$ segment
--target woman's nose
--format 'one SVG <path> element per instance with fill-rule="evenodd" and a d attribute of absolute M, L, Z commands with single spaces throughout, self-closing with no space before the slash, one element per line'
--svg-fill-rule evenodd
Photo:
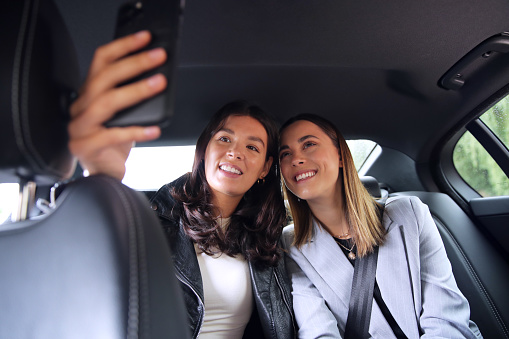
<path fill-rule="evenodd" d="M 304 164 L 305 161 L 303 157 L 302 157 L 298 154 L 295 154 L 291 160 L 292 166 L 298 166 Z"/>
<path fill-rule="evenodd" d="M 243 158 L 242 152 L 241 152 L 237 149 L 238 148 L 233 146 L 228 150 L 227 155 L 230 158 L 232 158 L 240 160 Z"/>

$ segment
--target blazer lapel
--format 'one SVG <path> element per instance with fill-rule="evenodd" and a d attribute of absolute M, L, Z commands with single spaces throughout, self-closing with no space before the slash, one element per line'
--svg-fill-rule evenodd
<path fill-rule="evenodd" d="M 337 244 L 329 233 L 321 227 L 313 220 L 313 235 L 310 243 L 304 245 L 301 249 L 302 253 L 334 294 L 343 302 L 347 312 L 350 298 L 350 293 L 353 277 L 353 267 Z M 327 293 L 324 290 L 320 293 Z"/>

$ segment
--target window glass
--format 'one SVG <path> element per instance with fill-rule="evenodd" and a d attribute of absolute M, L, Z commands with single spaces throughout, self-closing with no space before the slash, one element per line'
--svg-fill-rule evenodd
<path fill-rule="evenodd" d="M 133 148 L 126 163 L 126 174 L 124 178 L 123 183 L 134 189 L 143 190 L 155 190 L 163 185 L 176 179 L 187 172 L 191 171 L 194 159 L 195 145 L 191 146 L 159 147 L 147 147 Z M 377 144 L 369 140 L 350 140 L 347 141 L 353 156 L 355 165 L 358 170 L 372 153 Z"/>
<path fill-rule="evenodd" d="M 468 132 L 466 132 L 457 143 L 453 155 L 454 164 L 458 172 L 467 183 L 483 197 L 509 195 L 509 179 L 498 165 L 475 137 Z M 509 144 L 509 96 L 506 96 L 483 114 L 480 119 L 502 142 L 507 148 Z"/>
<path fill-rule="evenodd" d="M 347 140 L 347 143 L 350 149 L 354 162 L 357 172 L 359 170 L 371 154 L 377 145 L 374 141 L 368 140 L 360 139 L 362 140 Z"/>
<path fill-rule="evenodd" d="M 467 131 L 459 140 L 454 150 L 453 157 L 454 164 L 458 172 L 467 183 L 483 197 L 509 195 L 509 180 L 505 174 L 484 148 L 471 133 Z"/>
<path fill-rule="evenodd" d="M 509 144 L 509 95 L 504 98 L 486 112 L 480 118 L 494 133 L 504 144 L 507 148 Z"/>
<path fill-rule="evenodd" d="M 133 148 L 126 163 L 126 172 L 123 183 L 131 188 L 141 190 L 157 190 L 163 185 L 172 181 L 184 174 L 191 171 L 194 159 L 195 145 L 191 146 L 152 147 Z"/>
<path fill-rule="evenodd" d="M 187 172 L 191 171 L 194 158 L 195 145 L 191 146 L 157 147 L 143 147 L 133 148 L 126 163 L 126 173 L 122 182 L 133 189 L 142 190 L 157 190 L 163 185 L 176 179 Z M 11 215 L 16 211 L 19 192 L 19 184 L 0 184 L 0 224 L 11 221 Z M 363 165 L 370 156 L 372 157 L 377 144 L 369 140 L 348 140 L 347 142 L 350 148 L 357 170 Z"/>
<path fill-rule="evenodd" d="M 0 186 L 0 225 L 11 220 L 11 215 L 16 212 L 17 205 L 19 193 L 19 185 L 16 183 L 2 183 Z"/>

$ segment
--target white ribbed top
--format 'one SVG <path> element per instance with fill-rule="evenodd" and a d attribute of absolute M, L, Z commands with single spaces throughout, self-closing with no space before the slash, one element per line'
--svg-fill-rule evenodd
<path fill-rule="evenodd" d="M 250 318 L 253 308 L 253 301 L 251 281 L 247 262 L 241 254 L 234 257 L 223 255 L 210 256 L 202 252 L 195 246 L 197 256 L 203 282 L 204 292 L 205 313 L 204 322 L 199 337 L 201 339 L 241 339 L 245 328 Z M 218 219 L 222 227 L 227 227 L 229 222 L 229 218 Z"/>

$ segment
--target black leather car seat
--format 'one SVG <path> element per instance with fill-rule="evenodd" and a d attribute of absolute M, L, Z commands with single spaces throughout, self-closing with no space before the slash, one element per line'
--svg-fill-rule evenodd
<path fill-rule="evenodd" d="M 8 1 L 0 13 L 2 44 L 0 68 L 0 182 L 18 182 L 25 188 L 24 209 L 29 213 L 20 213 L 20 221 L 0 225 L 0 338 L 188 338 L 188 331 L 182 298 L 174 273 L 170 252 L 158 220 L 145 197 L 107 176 L 93 176 L 79 179 L 66 185 L 56 199 L 46 206 L 45 212 L 25 219 L 33 209 L 34 189 L 43 190 L 73 173 L 74 160 L 67 149 L 67 97 L 77 86 L 79 79 L 76 57 L 64 24 L 55 5 L 49 0 Z"/>

